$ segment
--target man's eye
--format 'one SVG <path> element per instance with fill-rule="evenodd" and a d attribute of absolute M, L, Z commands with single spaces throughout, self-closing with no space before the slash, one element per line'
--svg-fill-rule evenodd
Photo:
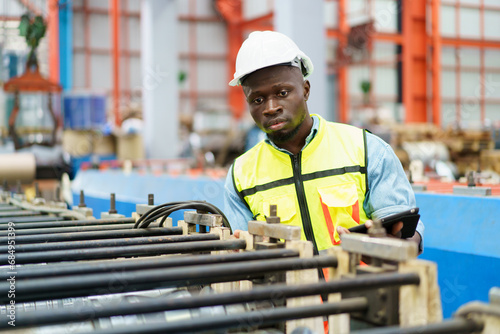
<path fill-rule="evenodd" d="M 279 94 L 280 97 L 284 97 L 288 95 L 288 91 L 280 91 Z"/>
<path fill-rule="evenodd" d="M 253 101 L 253 103 L 259 104 L 263 102 L 263 98 L 259 97 L 257 99 L 256 97 Z"/>

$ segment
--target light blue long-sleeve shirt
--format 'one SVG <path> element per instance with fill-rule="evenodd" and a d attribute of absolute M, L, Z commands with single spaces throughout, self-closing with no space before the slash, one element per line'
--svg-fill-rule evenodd
<path fill-rule="evenodd" d="M 368 166 L 367 170 L 368 176 L 368 188 L 363 205 L 363 207 L 368 217 L 373 219 L 381 218 L 407 210 L 416 207 L 416 202 L 414 193 L 399 160 L 390 146 L 380 138 L 372 134 L 366 133 Z M 231 226 L 232 230 L 248 230 L 248 221 L 253 220 L 252 213 L 238 195 L 233 185 L 232 168 L 230 168 L 225 182 L 224 212 Z M 313 140 L 319 128 L 319 119 L 313 115 L 313 126 L 302 150 Z M 423 240 L 425 227 L 420 220 L 417 226 L 417 231 L 421 237 L 420 249 L 423 250 Z M 289 151 L 279 148 L 266 136 L 266 143 L 283 152 L 292 155 Z"/>

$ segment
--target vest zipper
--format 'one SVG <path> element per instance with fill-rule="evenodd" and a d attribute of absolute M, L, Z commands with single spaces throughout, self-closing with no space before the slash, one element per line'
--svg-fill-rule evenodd
<path fill-rule="evenodd" d="M 291 156 L 295 187 L 299 205 L 300 215 L 301 213 L 302 224 L 306 238 L 313 243 L 313 252 L 315 256 L 319 254 L 312 226 L 304 189 L 301 170 L 301 156 L 302 152 L 300 152 L 296 155 Z M 318 271 L 322 273 L 322 269 Z"/>

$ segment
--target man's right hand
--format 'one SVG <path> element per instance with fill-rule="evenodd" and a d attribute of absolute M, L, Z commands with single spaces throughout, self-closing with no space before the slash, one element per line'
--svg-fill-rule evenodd
<path fill-rule="evenodd" d="M 343 234 L 350 234 L 351 232 L 347 229 L 341 226 L 337 226 L 337 232 L 339 235 L 339 236 Z"/>

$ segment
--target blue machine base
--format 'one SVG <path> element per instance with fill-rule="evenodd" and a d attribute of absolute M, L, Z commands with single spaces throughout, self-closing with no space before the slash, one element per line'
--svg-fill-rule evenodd
<path fill-rule="evenodd" d="M 473 300 L 488 302 L 488 293 L 493 284 L 500 285 L 500 258 L 491 257 L 467 254 L 449 251 L 445 251 L 428 247 L 419 258 L 429 260 L 438 263 L 438 282 L 440 289 L 444 318 L 450 318 L 457 309 L 464 304 Z"/>

